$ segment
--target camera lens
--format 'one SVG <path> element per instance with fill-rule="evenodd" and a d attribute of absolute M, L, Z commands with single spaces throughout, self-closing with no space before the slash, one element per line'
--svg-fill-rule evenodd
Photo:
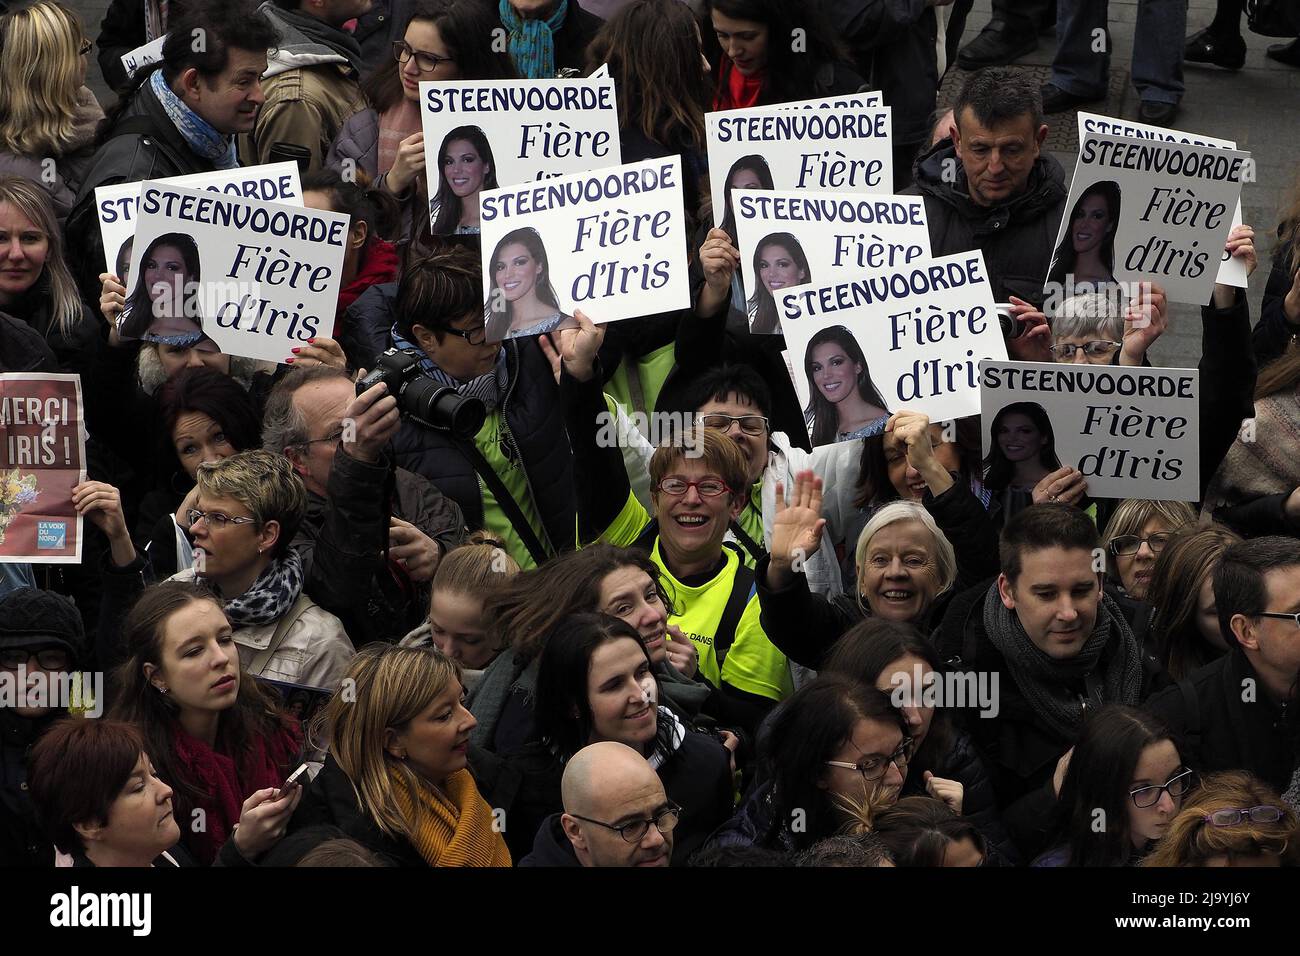
<path fill-rule="evenodd" d="M 486 408 L 480 400 L 459 395 L 454 389 L 441 385 L 428 377 L 420 377 L 410 382 L 399 397 L 399 405 L 403 411 L 423 420 L 433 427 L 448 431 L 461 438 L 472 438 L 481 428 L 486 418 Z"/>

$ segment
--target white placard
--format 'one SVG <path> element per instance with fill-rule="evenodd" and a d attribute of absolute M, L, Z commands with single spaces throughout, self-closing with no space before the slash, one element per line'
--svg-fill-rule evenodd
<path fill-rule="evenodd" d="M 797 389 L 807 408 L 810 392 L 807 381 L 800 383 L 810 340 L 821 327 L 843 325 L 860 345 L 868 361 L 868 373 L 888 412 L 904 408 L 924 412 L 933 420 L 946 420 L 979 413 L 978 363 L 985 359 L 1006 360 L 1006 350 L 982 254 L 978 249 L 829 285 L 800 287 L 781 294 L 778 304 Z"/>
<path fill-rule="evenodd" d="M 119 59 L 129 79 L 141 68 L 160 62 L 163 58 L 163 46 L 167 38 L 165 35 L 123 54 Z"/>
<path fill-rule="evenodd" d="M 297 206 L 303 205 L 298 165 L 292 161 L 205 173 L 192 174 L 154 181 L 162 184 L 251 197 L 262 201 Z M 126 243 L 134 236 L 136 211 L 143 183 L 138 181 L 99 187 L 95 190 L 96 205 L 105 255 L 105 270 L 122 278 L 122 264 L 131 262 L 131 246 Z"/>
<path fill-rule="evenodd" d="M 473 227 L 475 206 L 484 190 L 619 165 L 621 153 L 614 79 L 603 77 L 533 80 L 421 82 L 420 98 L 429 188 L 431 222 L 436 235 Z"/>
<path fill-rule="evenodd" d="M 490 342 L 509 336 L 533 335 L 575 325 L 572 312 L 579 308 L 597 324 L 688 308 L 690 303 L 680 157 L 673 156 L 484 192 L 482 244 L 485 312 Z"/>
<path fill-rule="evenodd" d="M 1202 305 L 1209 302 L 1250 153 L 1223 148 L 1090 133 L 1083 138 L 1065 210 L 1081 209 L 1086 217 L 1077 227 L 1070 212 L 1063 216 L 1045 288 L 1047 294 L 1085 282 L 1156 282 L 1163 286 L 1170 301 Z M 1107 275 L 1106 258 L 1113 258 Z"/>
<path fill-rule="evenodd" d="M 185 336 L 201 330 L 227 354 L 280 363 L 290 356 L 291 349 L 333 327 L 349 225 L 348 215 L 272 203 L 145 180 L 141 188 L 131 273 L 137 279 L 128 285 L 128 308 L 119 321 L 119 333 L 135 338 L 147 331 L 155 336 Z M 177 297 L 164 283 L 153 282 L 141 265 L 147 252 L 156 263 L 157 274 L 185 281 L 184 309 L 174 307 Z M 144 308 L 151 312 L 144 321 L 137 317 Z M 191 265 L 197 257 L 198 275 Z"/>
<path fill-rule="evenodd" d="M 793 190 L 737 190 L 733 198 L 741 264 L 742 286 L 747 293 L 751 333 L 773 333 L 781 331 L 774 295 L 779 289 L 802 284 L 820 284 L 886 269 L 896 269 L 930 257 L 931 247 L 922 197 Z"/>
<path fill-rule="evenodd" d="M 760 108 L 707 113 L 705 119 L 715 225 L 724 226 L 727 210 L 726 195 L 729 188 L 806 189 L 856 193 L 890 193 L 893 187 L 890 107 L 878 106 L 856 107 Z"/>
<path fill-rule="evenodd" d="M 1088 133 L 1101 133 L 1113 135 L 1236 149 L 1236 141 L 1144 124 L 1081 111 L 1078 115 L 1080 143 Z M 1225 251 L 1222 255 L 1216 282 L 1239 288 L 1248 288 L 1247 268 L 1244 262 L 1233 257 Z M 1240 198 L 1236 205 L 1231 226 L 1241 225 L 1244 220 Z"/>
<path fill-rule="evenodd" d="M 1060 363 L 983 362 L 980 371 L 984 456 L 988 458 L 996 443 L 998 430 L 1017 414 L 1034 424 L 1045 412 L 1051 428 L 1058 465 L 1077 467 L 1086 477 L 1090 497 L 1191 501 L 1200 499 L 1200 468 L 1199 374 L 1197 370 Z"/>

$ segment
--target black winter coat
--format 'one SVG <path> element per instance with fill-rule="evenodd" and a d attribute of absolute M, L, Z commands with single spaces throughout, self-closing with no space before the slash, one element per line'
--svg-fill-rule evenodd
<path fill-rule="evenodd" d="M 23 321 L 4 312 L 0 312 L 0 372 L 58 372 L 58 363 L 53 351 L 40 333 Z"/>
<path fill-rule="evenodd" d="M 127 74 L 121 63 L 121 57 L 146 43 L 145 0 L 112 0 L 101 23 L 100 33 L 96 41 L 97 57 L 105 81 L 112 91 L 118 91 L 128 84 Z M 168 13 L 169 24 L 177 21 L 184 14 L 187 4 L 182 0 L 169 0 Z"/>
<path fill-rule="evenodd" d="M 1262 302 L 1260 318 L 1252 333 L 1252 344 L 1255 357 L 1261 368 L 1281 356 L 1295 337 L 1300 335 L 1300 326 L 1292 325 L 1285 315 L 1284 301 L 1293 284 L 1292 274 L 1286 267 L 1296 248 L 1295 239 L 1288 243 L 1279 245 L 1274 254 Z"/>
<path fill-rule="evenodd" d="M 531 852 L 519 861 L 518 867 L 581 867 L 571 842 L 565 834 L 561 824 L 561 813 L 555 813 L 547 817 L 538 831 Z"/>
<path fill-rule="evenodd" d="M 1043 152 L 1030 173 L 1025 193 L 992 207 L 978 206 L 969 196 L 966 176 L 951 140 L 945 139 L 922 156 L 915 167 L 915 186 L 905 191 L 923 196 L 934 257 L 981 249 L 995 300 L 1003 303 L 1013 294 L 1040 307 L 1044 304 L 1044 286 L 1068 192 L 1064 171 L 1053 157 Z M 955 169 L 955 182 L 945 181 L 945 173 Z"/>
<path fill-rule="evenodd" d="M 657 770 L 668 798 L 683 808 L 677 827 L 673 831 L 674 842 L 672 856 L 672 865 L 684 865 L 705 842 L 711 833 L 731 817 L 734 806 L 734 784 L 727 750 L 716 738 L 699 732 L 688 730 L 680 747 Z"/>
<path fill-rule="evenodd" d="M 955 596 L 932 638 L 942 656 L 954 670 L 982 674 L 998 673 L 997 700 L 999 711 L 996 717 L 982 718 L 973 706 L 957 712 L 983 759 L 1004 817 L 1010 816 L 1012 804 L 1050 781 L 1059 757 L 1076 742 L 1062 737 L 1044 724 L 1014 680 L 1000 651 L 994 646 L 985 629 L 983 618 L 984 603 L 990 591 L 991 580 Z M 1139 648 L 1144 648 L 1148 606 L 1106 590 L 1117 603 L 1133 628 Z M 1138 700 L 1168 684 L 1168 678 L 1154 657 L 1142 651 L 1143 678 Z"/>
<path fill-rule="evenodd" d="M 535 339 L 511 339 L 505 345 L 509 380 L 500 407 L 517 451 L 531 497 L 547 536 L 552 555 L 575 548 L 576 516 L 572 457 L 553 371 Z M 479 528 L 485 523 L 481 481 L 459 442 L 446 432 L 404 421 L 393 445 L 398 465 L 425 477 L 459 505 L 468 528 Z"/>
<path fill-rule="evenodd" d="M 386 865 L 402 867 L 422 867 L 428 864 L 409 841 L 385 835 L 359 805 L 351 782 L 332 756 L 328 756 L 319 774 L 305 786 L 301 801 L 289 822 L 288 832 L 292 833 L 310 827 L 334 826 L 378 856 Z"/>
<path fill-rule="evenodd" d="M 31 748 L 43 733 L 56 721 L 67 715 L 60 711 L 43 718 L 23 718 L 7 708 L 0 710 L 0 868 L 49 868 L 54 866 L 55 849 L 38 823 L 27 789 L 26 761 Z"/>
<path fill-rule="evenodd" d="M 429 612 L 430 583 L 415 583 L 387 560 L 390 515 L 409 522 L 440 544 L 444 555 L 464 539 L 464 523 L 459 507 L 424 478 L 403 469 L 394 469 L 388 460 L 372 463 L 356 460 L 341 447 L 336 451 L 325 498 L 309 492 L 307 512 L 291 544 L 304 560 L 306 592 L 323 608 L 339 617 L 357 648 L 374 641 L 395 642 L 419 624 Z"/>
<path fill-rule="evenodd" d="M 1227 654 L 1193 672 L 1187 678 L 1151 697 L 1144 708 L 1164 720 L 1181 739 L 1182 755 L 1189 766 L 1203 773 L 1244 768 L 1280 792 L 1288 788 L 1300 751 L 1300 724 L 1295 717 L 1295 701 L 1279 706 L 1268 695 L 1243 651 L 1236 646 Z M 1254 700 L 1242 701 L 1250 685 L 1246 681 L 1253 681 Z"/>

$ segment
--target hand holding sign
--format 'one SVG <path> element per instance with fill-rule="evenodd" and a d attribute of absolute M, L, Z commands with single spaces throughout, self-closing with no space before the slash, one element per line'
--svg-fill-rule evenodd
<path fill-rule="evenodd" d="M 100 311 L 110 327 L 109 338 L 110 344 L 115 346 L 121 343 L 117 330 L 117 320 L 125 308 L 125 301 L 126 291 L 125 287 L 117 276 L 109 273 L 103 273 L 99 276 L 101 283 Z"/>
<path fill-rule="evenodd" d="M 897 440 L 905 444 L 907 464 L 918 473 L 932 493 L 937 496 L 951 488 L 954 482 L 951 476 L 935 457 L 930 431 L 930 419 L 925 414 L 904 409 L 900 410 L 890 417 L 885 429 L 886 433 L 892 432 Z"/>
<path fill-rule="evenodd" d="M 418 132 L 407 137 L 400 141 L 394 162 L 385 180 L 388 191 L 396 196 L 404 194 L 418 176 L 426 170 L 427 162 L 424 147 L 424 132 Z"/>
<path fill-rule="evenodd" d="M 1259 262 L 1254 244 L 1254 228 L 1243 223 L 1233 226 L 1225 243 L 1225 252 L 1230 258 L 1243 264 L 1248 277 L 1253 274 Z M 1218 309 L 1229 309 L 1236 299 L 1236 287 L 1218 281 L 1214 288 L 1213 304 Z"/>
<path fill-rule="evenodd" d="M 559 342 L 559 352 L 564 366 L 572 377 L 581 382 L 590 381 L 594 373 L 594 366 L 597 353 L 603 341 L 605 329 L 597 326 L 580 310 L 575 310 L 574 317 L 579 327 L 575 329 L 565 329 L 558 332 Z"/>
<path fill-rule="evenodd" d="M 1087 490 L 1087 482 L 1082 472 L 1071 466 L 1065 466 L 1049 473 L 1032 489 L 1032 501 L 1036 504 L 1047 502 L 1076 505 L 1082 500 Z"/>
<path fill-rule="evenodd" d="M 704 318 L 715 314 L 719 306 L 730 298 L 732 280 L 741 263 L 739 253 L 726 231 L 717 227 L 710 229 L 700 249 L 700 265 L 705 277 L 705 286 L 697 300 L 696 313 Z"/>
<path fill-rule="evenodd" d="M 1142 365 L 1147 351 L 1167 328 L 1167 301 L 1163 287 L 1157 283 L 1139 283 L 1138 292 L 1130 303 L 1125 315 L 1125 327 L 1119 365 L 1137 367 Z"/>
<path fill-rule="evenodd" d="M 72 502 L 79 516 L 90 521 L 103 532 L 109 540 L 113 564 L 120 568 L 130 564 L 136 559 L 136 552 L 127 529 L 118 489 L 112 485 L 98 481 L 86 481 L 75 485 L 72 490 Z"/>

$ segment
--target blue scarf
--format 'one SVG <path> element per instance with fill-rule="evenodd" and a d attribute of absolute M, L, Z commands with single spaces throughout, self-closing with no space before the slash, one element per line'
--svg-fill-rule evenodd
<path fill-rule="evenodd" d="M 453 389 L 462 396 L 476 398 L 483 402 L 489 412 L 497 407 L 505 393 L 508 382 L 508 371 L 505 347 L 501 348 L 493 370 L 466 382 L 459 381 L 442 370 L 419 348 L 404 338 L 394 324 L 390 332 L 394 347 L 420 357 L 421 371 L 442 385 Z"/>
<path fill-rule="evenodd" d="M 570 0 L 560 0 L 555 12 L 546 20 L 521 18 L 507 0 L 499 0 L 499 16 L 509 35 L 509 53 L 517 69 L 523 77 L 530 79 L 550 79 L 556 76 L 553 34 L 564 25 Z"/>
<path fill-rule="evenodd" d="M 152 90 L 173 124 L 195 154 L 211 162 L 219 169 L 232 169 L 238 166 L 234 136 L 227 137 L 219 132 L 185 104 L 166 84 L 162 75 L 163 71 L 159 69 L 152 74 L 150 85 Z"/>

